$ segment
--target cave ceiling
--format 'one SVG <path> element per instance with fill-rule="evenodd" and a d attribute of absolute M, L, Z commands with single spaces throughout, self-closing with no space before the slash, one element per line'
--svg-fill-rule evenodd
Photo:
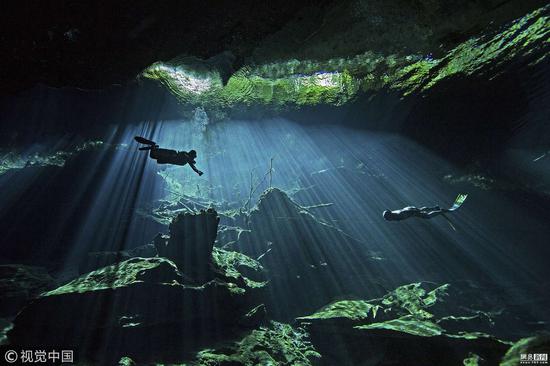
<path fill-rule="evenodd" d="M 1 95 L 12 94 L 39 84 L 55 87 L 73 87 L 85 89 L 102 89 L 146 79 L 154 79 L 171 91 L 183 105 L 230 108 L 240 106 L 260 105 L 274 107 L 324 104 L 342 105 L 363 92 L 391 89 L 405 95 L 424 91 L 447 77 L 460 73 L 466 75 L 491 69 L 511 60 L 522 58 L 534 66 L 547 58 L 549 33 L 548 20 L 549 8 L 545 1 L 527 0 L 383 0 L 313 1 L 309 0 L 283 1 L 213 1 L 133 1 L 99 2 L 60 1 L 20 2 L 3 15 L 1 43 L 4 55 Z"/>

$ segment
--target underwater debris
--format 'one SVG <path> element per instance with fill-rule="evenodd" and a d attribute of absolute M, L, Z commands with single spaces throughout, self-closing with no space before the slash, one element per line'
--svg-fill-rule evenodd
<path fill-rule="evenodd" d="M 467 358 L 466 357 L 463 361 L 463 365 L 466 366 L 479 366 L 481 361 L 482 365 L 485 361 L 480 356 L 476 354 L 470 353 Z"/>
<path fill-rule="evenodd" d="M 491 178 L 478 174 L 469 174 L 461 176 L 456 177 L 450 174 L 444 176 L 443 179 L 451 184 L 468 183 L 474 186 L 483 190 L 492 190 L 495 183 L 495 180 Z"/>

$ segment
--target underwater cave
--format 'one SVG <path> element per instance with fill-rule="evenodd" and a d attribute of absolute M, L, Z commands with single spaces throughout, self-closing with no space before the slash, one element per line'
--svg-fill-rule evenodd
<path fill-rule="evenodd" d="M 550 334 L 550 3 L 538 0 L 416 0 L 132 1 L 106 2 L 55 0 L 11 3 L 0 16 L 2 58 L 0 93 L 0 360 L 3 364 L 251 366 L 490 365 L 548 365 Z"/>

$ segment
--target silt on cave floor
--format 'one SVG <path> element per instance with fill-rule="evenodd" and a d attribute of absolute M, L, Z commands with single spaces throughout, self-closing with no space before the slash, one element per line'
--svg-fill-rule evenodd
<path fill-rule="evenodd" d="M 73 359 L 62 364 L 91 365 L 287 366 L 454 365 L 544 365 L 550 351 L 550 245 L 550 130 L 549 5 L 542 1 L 426 1 L 328 0 L 254 5 L 187 2 L 136 2 L 135 6 L 57 3 L 48 8 L 16 8 L 13 19 L 32 13 L 38 18 L 22 31 L 16 22 L 5 22 L 6 75 L 0 97 L 0 351 L 7 362 L 31 363 L 42 349 L 50 365 L 55 351 L 71 350 Z M 421 213 L 402 221 L 391 220 L 387 210 L 402 218 L 411 212 Z"/>

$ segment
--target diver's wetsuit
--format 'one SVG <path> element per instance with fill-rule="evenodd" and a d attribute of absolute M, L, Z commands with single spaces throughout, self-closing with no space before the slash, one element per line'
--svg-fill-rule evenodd
<path fill-rule="evenodd" d="M 194 160 L 195 156 L 189 152 L 158 148 L 152 148 L 150 151 L 150 157 L 156 160 L 158 164 L 170 164 L 183 166 L 187 164 L 194 170 L 197 174 L 202 175 L 203 173 L 195 167 L 196 161 Z"/>
<path fill-rule="evenodd" d="M 164 164 L 185 165 L 189 163 L 196 163 L 185 151 L 179 152 L 175 150 L 159 148 L 154 148 L 150 150 L 150 158 L 157 160 L 157 163 Z"/>
<path fill-rule="evenodd" d="M 429 219 L 434 217 L 445 213 L 450 211 L 447 209 L 442 209 L 438 206 L 432 207 L 424 207 L 418 208 L 413 206 L 409 206 L 399 210 L 389 211 L 385 211 L 384 218 L 389 221 L 398 221 L 407 219 L 411 217 L 417 217 L 425 219 Z"/>
<path fill-rule="evenodd" d="M 139 150 L 149 150 L 150 152 L 149 156 L 153 159 L 157 161 L 158 164 L 170 164 L 183 166 L 187 164 L 200 176 L 204 173 L 195 167 L 196 162 L 195 159 L 197 155 L 195 150 L 190 150 L 189 152 L 183 151 L 178 151 L 170 149 L 166 149 L 160 148 L 155 142 L 139 136 L 133 138 L 139 143 L 144 144 L 149 146 L 139 148 Z"/>

